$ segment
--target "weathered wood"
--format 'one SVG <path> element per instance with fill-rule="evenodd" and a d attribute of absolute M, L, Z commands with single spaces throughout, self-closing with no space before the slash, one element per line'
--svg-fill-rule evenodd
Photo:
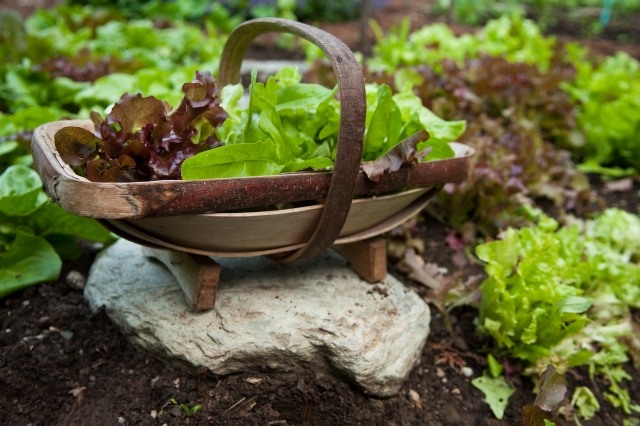
<path fill-rule="evenodd" d="M 36 129 L 32 143 L 32 148 L 35 165 L 43 179 L 45 187 L 50 196 L 64 208 L 72 213 L 82 216 L 109 219 L 174 216 L 266 207 L 281 203 L 310 201 L 325 198 L 329 187 L 331 172 L 303 172 L 260 177 L 188 181 L 176 180 L 145 182 L 111 183 L 91 182 L 75 174 L 60 158 L 53 144 L 53 137 L 60 128 L 67 126 L 80 126 L 93 130 L 93 123 L 88 120 L 51 122 Z M 377 183 L 369 180 L 361 169 L 356 179 L 356 197 L 372 196 L 410 188 L 435 186 L 450 182 L 459 182 L 465 179 L 470 169 L 473 150 L 465 145 L 452 143 L 452 147 L 457 154 L 454 158 L 405 166 L 395 172 L 383 175 Z"/>
<path fill-rule="evenodd" d="M 387 275 L 387 262 L 386 239 L 379 237 L 342 245 L 334 245 L 334 249 L 348 260 L 354 270 L 361 278 L 370 283 L 378 282 L 384 279 Z"/>
<path fill-rule="evenodd" d="M 299 243 L 287 246 L 286 242 L 290 235 L 300 230 L 292 231 L 294 223 L 303 224 L 307 229 L 313 225 L 313 221 L 306 223 L 297 219 L 286 221 L 284 225 L 273 222 L 273 216 L 278 216 L 278 211 L 270 211 L 260 217 L 259 228 L 278 231 L 267 239 L 273 248 L 267 248 L 260 250 L 247 250 L 256 243 L 256 233 L 250 224 L 244 223 L 245 214 L 230 214 L 226 213 L 190 216 L 170 217 L 165 219 L 177 220 L 174 226 L 164 227 L 170 234 L 149 229 L 146 221 L 160 220 L 165 218 L 148 218 L 137 221 L 120 219 L 112 220 L 103 219 L 99 221 L 111 231 L 120 236 L 136 243 L 156 248 L 162 248 L 209 256 L 228 257 L 239 257 L 267 255 L 271 256 L 299 249 L 305 242 L 301 239 Z M 346 244 L 374 237 L 390 230 L 422 211 L 433 196 L 440 190 L 439 186 L 426 190 L 412 203 L 373 226 L 370 226 L 371 216 L 377 212 L 380 203 L 393 204 L 398 200 L 390 201 L 385 197 L 373 199 L 359 199 L 354 201 L 355 208 L 350 211 L 352 218 L 347 220 L 343 229 L 344 234 L 337 239 L 335 244 Z M 206 220 L 193 232 L 187 232 L 194 220 Z M 226 239 L 222 239 L 216 231 L 222 228 Z M 229 250 L 235 244 L 241 244 L 238 251 Z M 394 195 L 403 198 L 409 196 L 405 192 Z M 364 202 L 368 207 L 363 210 L 357 205 Z M 362 227 L 361 219 L 367 225 Z M 289 232 L 280 232 L 284 228 Z M 228 245 L 224 242 L 233 241 Z M 219 250 L 212 250 L 217 246 Z"/>
<path fill-rule="evenodd" d="M 170 250 L 158 249 L 147 247 L 143 247 L 143 253 L 147 256 L 158 260 L 165 265 L 176 279 L 183 292 L 187 305 L 195 311 L 202 311 L 212 309 L 215 303 L 217 290 L 220 278 L 221 266 L 209 257 Z"/>

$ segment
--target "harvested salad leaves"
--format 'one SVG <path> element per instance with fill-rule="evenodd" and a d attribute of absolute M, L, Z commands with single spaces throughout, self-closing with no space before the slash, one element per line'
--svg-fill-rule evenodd
<path fill-rule="evenodd" d="M 318 170 L 332 168 L 335 156 L 339 123 L 339 103 L 335 96 L 336 91 L 317 84 L 301 83 L 301 76 L 295 68 L 285 67 L 264 83 L 256 82 L 255 72 L 249 89 L 250 97 L 248 109 L 242 109 L 239 104 L 243 92 L 241 86 L 230 86 L 222 91 L 222 104 L 230 118 L 215 132 L 226 144 L 191 158 L 183 163 L 183 179 L 195 179 L 252 176 L 309 169 Z M 388 85 L 366 85 L 367 116 L 363 154 L 364 170 L 373 181 L 382 173 L 395 170 L 405 162 L 453 157 L 453 152 L 447 143 L 458 138 L 466 130 L 464 121 L 444 121 L 423 106 L 420 100 L 410 92 L 393 93 Z M 421 137 L 410 137 L 424 130 L 429 132 Z"/>
<path fill-rule="evenodd" d="M 336 96 L 337 89 L 330 89 L 318 84 L 303 83 L 297 69 L 286 66 L 264 83 L 258 82 L 254 71 L 249 89 L 248 107 L 243 106 L 243 89 L 241 85 L 230 85 L 218 90 L 210 73 L 198 72 L 193 82 L 183 85 L 184 98 L 177 109 L 170 112 L 166 104 L 152 97 L 124 94 L 104 120 L 98 113 L 91 112 L 96 132 L 77 127 L 65 127 L 55 135 L 56 147 L 65 162 L 75 168 L 77 173 L 93 181 L 114 182 L 168 179 L 205 179 L 269 175 L 304 170 L 324 170 L 332 168 L 336 153 L 340 106 Z M 419 98 L 409 91 L 393 94 L 389 85 L 366 85 L 367 114 L 363 156 L 363 169 L 373 181 L 386 172 L 397 170 L 403 163 L 449 158 L 455 154 L 448 143 L 457 139 L 465 130 L 465 121 L 444 121 L 423 106 Z"/>
<path fill-rule="evenodd" d="M 93 181 L 110 182 L 142 181 L 180 178 L 180 166 L 185 159 L 219 144 L 213 130 L 222 124 L 227 115 L 220 105 L 219 92 L 211 74 L 207 72 L 197 72 L 194 80 L 183 85 L 182 89 L 185 94 L 178 108 L 170 112 L 168 105 L 153 97 L 124 94 L 104 120 L 96 111 L 90 114 L 95 127 L 95 133 L 79 127 L 65 127 L 55 134 L 55 145 L 63 160 L 76 169 L 77 173 Z"/>

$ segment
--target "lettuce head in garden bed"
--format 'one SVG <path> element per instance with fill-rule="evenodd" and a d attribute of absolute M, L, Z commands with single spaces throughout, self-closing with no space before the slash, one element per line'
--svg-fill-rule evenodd
<path fill-rule="evenodd" d="M 422 82 L 413 89 L 432 111 L 444 118 L 458 117 L 467 121 L 467 131 L 459 140 L 475 148 L 474 166 L 468 179 L 458 184 L 448 184 L 428 208 L 430 213 L 455 228 L 471 225 L 478 234 L 492 236 L 508 226 L 520 226 L 527 223 L 527 218 L 521 214 L 521 205 L 549 199 L 558 210 L 572 210 L 587 201 L 589 185 L 586 177 L 575 168 L 569 152 L 558 147 L 556 143 L 569 141 L 576 132 L 577 107 L 561 88 L 561 84 L 573 76 L 572 68 L 556 63 L 545 74 L 532 65 L 509 62 L 501 58 L 487 56 L 466 62 L 463 67 L 451 61 L 442 62 L 445 72 L 438 74 L 425 67 L 414 70 Z"/>
<path fill-rule="evenodd" d="M 373 22 L 372 27 L 377 40 L 372 57 L 365 61 L 371 71 L 396 74 L 398 69 L 409 66 L 429 66 L 439 72 L 443 71 L 441 60 L 451 60 L 462 66 L 467 59 L 475 59 L 483 55 L 505 58 L 508 62 L 518 62 L 532 65 L 543 71 L 547 70 L 552 61 L 556 44 L 554 37 L 546 37 L 533 21 L 516 16 L 503 16 L 488 22 L 477 34 L 463 34 L 458 36 L 447 26 L 443 24 L 428 25 L 411 32 L 408 19 L 385 35 L 377 23 Z"/>
<path fill-rule="evenodd" d="M 626 414 L 640 413 L 640 407 L 624 387 L 624 381 L 630 378 L 622 366 L 630 360 L 636 367 L 640 366 L 640 336 L 631 310 L 640 310 L 640 218 L 636 215 L 615 209 L 608 209 L 592 220 L 575 220 L 571 226 L 559 227 L 555 220 L 535 212 L 538 219 L 538 226 L 506 231 L 500 240 L 482 244 L 476 247 L 477 256 L 487 264 L 485 268 L 488 278 L 480 285 L 481 297 L 479 323 L 480 331 L 492 337 L 497 347 L 496 353 L 509 356 L 522 361 L 529 374 L 543 372 L 548 364 L 554 365 L 561 373 L 578 366 L 588 366 L 590 374 L 603 376 L 610 385 L 603 396 Z M 578 407 L 580 412 L 589 412 Z"/>
<path fill-rule="evenodd" d="M 586 171 L 601 173 L 616 176 L 632 174 L 640 172 L 640 83 L 640 63 L 625 53 L 619 52 L 614 56 L 608 57 L 598 64 L 586 59 L 586 51 L 573 47 L 572 62 L 578 71 L 575 80 L 564 83 L 563 88 L 579 103 L 578 123 L 584 131 L 584 137 L 580 139 L 572 139 L 565 145 L 574 152 L 583 163 L 581 167 Z"/>
<path fill-rule="evenodd" d="M 91 114 L 97 132 L 75 127 L 64 128 L 55 135 L 56 147 L 65 161 L 75 168 L 78 173 L 95 181 L 123 181 L 169 179 L 200 179 L 267 175 L 308 169 L 323 170 L 333 167 L 339 123 L 339 103 L 335 96 L 337 91 L 315 84 L 302 83 L 298 69 L 285 67 L 264 83 L 257 82 L 255 72 L 249 90 L 248 108 L 242 105 L 244 91 L 241 85 L 230 85 L 219 90 L 209 73 L 197 73 L 196 79 L 183 85 L 184 97 L 179 107 L 171 112 L 167 105 L 152 97 L 144 98 L 140 95 L 124 95 L 104 120 L 96 113 Z M 364 169 L 372 179 L 407 161 L 425 161 L 452 157 L 454 153 L 448 143 L 457 139 L 466 130 L 464 121 L 445 121 L 424 107 L 416 96 L 407 91 L 393 95 L 387 85 L 368 85 L 366 127 L 363 155 Z M 403 140 L 419 132 L 424 132 L 423 140 L 412 140 L 413 146 Z M 401 142 L 403 149 L 396 149 Z"/>

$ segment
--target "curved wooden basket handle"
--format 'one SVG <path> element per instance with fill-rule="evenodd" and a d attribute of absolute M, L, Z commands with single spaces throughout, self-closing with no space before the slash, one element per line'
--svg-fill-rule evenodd
<path fill-rule="evenodd" d="M 336 37 L 320 29 L 294 21 L 277 18 L 262 18 L 248 21 L 238 26 L 229 36 L 222 53 L 218 80 L 221 86 L 238 83 L 240 78 L 240 67 L 247 49 L 252 41 L 259 35 L 271 32 L 291 33 L 307 40 L 321 48 L 331 63 L 338 82 L 340 101 L 340 119 L 336 158 L 328 191 L 321 216 L 310 239 L 304 247 L 294 252 L 275 258 L 278 262 L 285 263 L 309 258 L 328 248 L 337 238 L 344 224 L 355 193 L 356 179 L 360 166 L 364 136 L 366 109 L 366 102 L 364 80 L 361 69 L 349 47 Z"/>

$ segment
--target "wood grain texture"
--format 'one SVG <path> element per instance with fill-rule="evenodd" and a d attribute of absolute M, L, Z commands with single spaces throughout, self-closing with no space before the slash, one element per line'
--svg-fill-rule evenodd
<path fill-rule="evenodd" d="M 361 278 L 370 283 L 378 282 L 384 279 L 387 275 L 387 262 L 386 239 L 379 237 L 341 245 L 335 245 L 334 249 L 349 261 L 353 269 Z"/>
<path fill-rule="evenodd" d="M 147 256 L 156 259 L 166 266 L 175 278 L 181 288 L 188 306 L 195 311 L 202 311 L 212 309 L 215 303 L 217 290 L 220 278 L 221 266 L 209 257 L 205 256 L 195 255 L 176 251 L 143 247 L 143 253 Z"/>

